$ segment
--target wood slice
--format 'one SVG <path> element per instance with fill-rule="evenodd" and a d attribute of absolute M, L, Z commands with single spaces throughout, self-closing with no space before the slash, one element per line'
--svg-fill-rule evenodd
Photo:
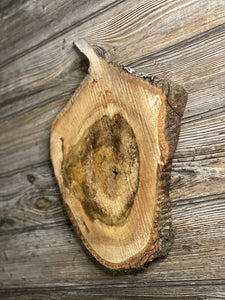
<path fill-rule="evenodd" d="M 87 248 L 98 261 L 110 269 L 122 269 L 137 268 L 157 257 L 168 253 L 172 240 L 169 188 L 172 157 L 177 144 L 180 127 L 180 118 L 183 113 L 187 99 L 187 93 L 182 87 L 150 76 L 141 78 L 129 73 L 126 68 L 119 67 L 100 58 L 90 46 L 84 41 L 80 41 L 75 44 L 86 56 L 90 62 L 89 73 L 63 110 L 57 116 L 52 126 L 51 137 L 51 157 L 55 173 L 65 206 L 73 225 Z"/>

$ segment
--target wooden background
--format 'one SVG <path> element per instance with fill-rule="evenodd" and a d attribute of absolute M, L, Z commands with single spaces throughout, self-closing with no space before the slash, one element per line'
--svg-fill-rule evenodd
<path fill-rule="evenodd" d="M 120 0 L 116 1 L 108 0 L 39 0 L 0 0 L 0 29 L 1 35 L 0 58 L 0 108 L 0 290 L 0 299 L 100 299 L 225 299 L 225 0 Z M 182 122 L 179 144 L 173 162 L 171 193 L 175 242 L 168 257 L 154 262 L 144 271 L 135 274 L 115 274 L 100 266 L 87 252 L 72 228 L 64 209 L 49 158 L 49 140 L 51 124 L 56 115 L 67 102 L 87 72 L 86 62 L 72 45 L 73 40 L 84 38 L 95 47 L 98 53 L 109 60 L 133 67 L 138 71 L 165 77 L 184 85 L 189 92 L 189 99 Z"/>

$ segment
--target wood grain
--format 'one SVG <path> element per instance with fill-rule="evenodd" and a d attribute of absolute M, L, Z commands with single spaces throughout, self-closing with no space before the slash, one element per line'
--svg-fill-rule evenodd
<path fill-rule="evenodd" d="M 100 58 L 85 40 L 78 40 L 75 45 L 87 56 L 90 65 L 88 74 L 62 111 L 57 116 L 52 125 L 50 147 L 51 159 L 57 180 L 67 212 L 75 229 L 87 248 L 99 262 L 110 269 L 119 270 L 123 269 L 140 268 L 145 263 L 168 253 L 173 239 L 170 211 L 171 205 L 168 190 L 170 184 L 172 159 L 177 145 L 181 120 L 187 101 L 187 93 L 182 86 L 169 82 L 150 77 L 144 79 L 130 73 L 125 69 Z"/>
<path fill-rule="evenodd" d="M 144 299 L 223 299 L 225 295 L 224 245 L 225 153 L 225 55 L 225 5 L 223 0 L 211 1 L 115 1 L 98 1 L 96 5 L 91 1 L 61 2 L 41 1 L 37 3 L 31 0 L 13 2 L 4 0 L 0 5 L 2 18 L 0 28 L 2 37 L 0 80 L 0 142 L 0 200 L 1 298 L 9 299 L 72 298 L 126 299 L 130 297 Z M 173 181 L 170 193 L 173 205 L 172 210 L 175 232 L 175 243 L 167 259 L 157 261 L 145 271 L 135 275 L 114 275 L 105 271 L 91 259 L 74 233 L 63 208 L 49 158 L 49 139 L 51 122 L 66 103 L 85 75 L 87 69 L 85 61 L 72 47 L 72 42 L 78 37 L 85 38 L 103 57 L 133 67 L 139 72 L 148 72 L 181 83 L 188 89 L 189 99 L 182 122 L 180 139 L 173 163 L 172 176 Z M 42 4 L 46 6 L 47 14 L 41 8 Z M 63 9 L 68 13 L 63 15 Z M 73 7 L 70 13 L 71 2 Z"/>
<path fill-rule="evenodd" d="M 174 202 L 172 209 L 174 221 L 175 241 L 170 254 L 166 259 L 155 261 L 146 271 L 135 275 L 121 275 L 114 276 L 109 272 L 104 271 L 85 250 L 74 232 L 73 228 L 66 222 L 67 220 L 39 227 L 39 226 L 18 232 L 11 232 L 1 235 L 0 239 L 1 249 L 4 245 L 4 250 L 1 256 L 3 271 L 1 275 L 1 286 L 7 288 L 14 287 L 19 287 L 21 283 L 21 267 L 23 270 L 23 287 L 36 287 L 38 277 L 38 286 L 45 285 L 45 286 L 82 285 L 110 283 L 117 284 L 139 284 L 143 283 L 157 285 L 182 283 L 186 285 L 190 281 L 196 284 L 204 284 L 205 279 L 208 285 L 213 284 L 214 280 L 224 280 L 224 240 L 223 236 L 224 226 L 224 194 Z M 30 272 L 31 269 L 35 269 L 35 272 Z M 52 272 L 56 268 L 58 272 Z"/>
<path fill-rule="evenodd" d="M 113 2 L 109 0 L 99 0 L 95 1 L 95 6 L 91 5 L 91 1 L 74 0 L 66 1 L 61 0 L 56 2 L 48 0 L 36 2 L 35 0 L 28 1 L 17 1 L 17 3 L 11 1 L 6 5 L 4 7 L 1 0 L 1 17 L 0 25 L 2 36 L 0 51 L 0 66 L 5 65 L 44 45 L 62 35 L 80 26 L 88 21 L 120 4 L 123 0 Z M 8 32 L 14 32 L 9 37 L 6 33 Z M 65 46 L 66 40 L 63 40 L 63 47 Z M 34 22 L 35 19 L 39 21 Z M 26 29 L 24 33 L 24 28 Z"/>
<path fill-rule="evenodd" d="M 216 2 L 212 9 L 215 9 L 213 17 L 208 16 L 209 20 L 207 18 L 207 12 L 204 20 L 196 27 L 199 31 L 194 33 L 189 45 L 181 42 L 190 37 L 189 22 L 194 22 L 194 19 L 183 18 L 181 22 L 188 22 L 182 25 L 186 29 L 180 30 L 183 35 L 177 40 L 176 30 L 171 29 L 171 34 L 168 33 L 168 20 L 160 19 L 156 19 L 157 26 L 158 30 L 152 33 L 147 37 L 151 40 L 142 39 L 139 45 L 139 49 L 135 49 L 132 53 L 128 52 L 129 48 L 128 40 L 123 42 L 124 47 L 118 50 L 118 44 L 114 45 L 114 52 L 110 51 L 107 43 L 104 44 L 95 37 L 100 29 L 100 25 L 105 28 L 105 22 L 109 23 L 108 28 L 111 29 L 110 23 L 117 22 L 118 26 L 123 18 L 122 9 L 126 11 L 126 7 L 121 7 L 122 4 L 112 9 L 110 13 L 122 15 L 118 21 L 109 20 L 107 13 L 103 14 L 84 24 L 78 29 L 69 32 L 59 37 L 15 61 L 15 62 L 0 69 L 1 85 L 1 105 L 10 105 L 10 97 L 15 105 L 9 107 L 13 110 L 17 108 L 16 102 L 28 95 L 33 96 L 38 94 L 42 100 L 46 99 L 43 89 L 50 89 L 50 97 L 55 96 L 59 87 L 59 94 L 75 88 L 73 87 L 80 82 L 80 77 L 77 78 L 77 69 L 80 69 L 78 55 L 71 46 L 75 38 L 84 38 L 89 42 L 90 36 L 95 38 L 95 43 L 102 46 L 97 48 L 103 56 L 106 48 L 108 55 L 108 59 L 124 64 L 129 65 L 138 60 L 134 57 L 139 54 L 139 59 L 151 54 L 153 59 L 149 58 L 149 64 L 150 68 L 143 64 L 144 68 L 138 68 L 136 69 L 145 72 L 150 72 L 153 68 L 158 75 L 169 76 L 171 80 L 184 84 L 188 79 L 194 70 L 202 72 L 197 76 L 191 76 L 192 80 L 202 76 L 208 64 L 203 58 L 205 51 L 208 51 L 210 57 L 210 66 L 217 65 L 220 70 L 223 70 L 224 56 L 222 50 L 225 44 L 224 37 L 224 29 L 222 24 L 220 15 L 224 10 L 220 9 L 224 2 L 222 0 Z M 166 71 L 159 67 L 164 72 L 159 74 L 153 53 L 157 53 L 164 48 L 160 39 L 156 44 L 154 34 L 161 36 L 164 32 L 173 38 L 172 49 L 168 54 L 172 56 L 169 61 L 165 60 Z M 186 16 L 188 8 L 189 14 L 197 7 L 192 7 L 187 8 L 184 4 L 181 7 L 177 6 L 176 12 L 169 10 L 166 15 L 170 13 L 171 22 L 177 25 L 179 30 L 179 23 L 176 22 L 177 14 Z M 189 4 L 198 6 L 198 9 L 206 9 L 211 15 L 211 6 L 207 7 L 204 2 L 191 1 Z M 136 30 L 132 31 L 133 35 L 131 39 L 137 41 L 142 30 L 140 23 Z M 152 13 L 144 11 L 143 13 L 147 14 L 150 23 Z M 121 27 L 119 32 L 122 36 L 127 31 L 126 26 L 124 32 Z M 97 31 L 88 36 L 89 32 L 89 27 Z M 173 54 L 181 51 L 180 60 Z M 198 62 L 198 68 L 192 68 L 196 59 Z M 215 49 L 215 44 L 217 44 L 216 51 L 216 56 L 213 57 L 212 53 Z M 186 64 L 182 64 L 183 57 L 189 60 Z M 171 66 L 177 70 L 177 74 L 171 71 Z M 129 1 L 126 5 L 133 6 L 132 1 Z M 210 40 L 207 44 L 204 43 L 205 39 Z M 25 107 L 19 102 L 18 107 Z M 191 64 L 189 71 L 185 69 Z M 207 80 L 213 82 L 213 80 L 207 77 Z M 215 23 L 209 21 L 216 19 Z M 153 40 L 155 46 L 152 50 Z M 214 63 L 211 62 L 212 59 L 216 59 Z M 64 39 L 66 43 L 63 48 Z M 218 30 L 218 35 L 214 36 Z M 146 45 L 144 49 L 142 45 Z M 186 87 L 190 89 L 190 85 Z"/>

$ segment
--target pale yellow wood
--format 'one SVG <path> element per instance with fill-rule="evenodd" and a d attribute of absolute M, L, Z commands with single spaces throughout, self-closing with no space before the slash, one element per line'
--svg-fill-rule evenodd
<path fill-rule="evenodd" d="M 163 157 L 159 148 L 158 129 L 158 115 L 165 99 L 160 90 L 146 82 L 121 70 L 98 57 L 92 48 L 82 41 L 76 44 L 90 61 L 90 74 L 75 93 L 67 105 L 59 114 L 53 124 L 51 138 L 51 155 L 56 177 L 66 205 L 72 218 L 76 222 L 87 247 L 107 265 L 115 264 L 114 268 L 120 268 L 138 265 L 139 257 L 148 250 L 148 256 L 152 257 L 153 249 L 156 251 L 157 228 L 154 228 L 157 217 L 158 202 L 157 191 L 158 178 L 157 172 L 159 167 L 167 158 Z M 137 152 L 138 156 L 138 174 L 132 169 L 124 172 L 122 162 L 118 161 L 118 172 L 122 174 L 115 186 L 115 197 L 108 197 L 102 190 L 100 181 L 90 182 L 91 187 L 96 184 L 100 196 L 96 196 L 99 207 L 107 212 L 110 221 L 98 217 L 90 219 L 80 201 L 82 191 L 77 186 L 75 195 L 71 190 L 73 186 L 65 187 L 65 175 L 62 171 L 62 165 L 69 155 L 72 147 L 79 144 L 81 139 L 85 143 L 83 136 L 89 134 L 91 126 L 104 116 L 112 120 L 121 115 L 133 130 L 138 146 Z M 115 150 L 106 145 L 101 148 L 102 154 L 108 156 L 110 161 L 106 158 L 105 169 L 110 164 L 114 154 L 110 152 Z M 77 179 L 79 173 L 83 175 L 83 169 L 74 166 L 74 179 L 80 187 L 83 179 Z M 131 207 L 127 199 L 136 187 L 132 186 L 138 181 L 138 194 L 131 197 L 133 201 Z M 110 176 L 110 170 L 105 171 L 100 163 L 93 172 L 106 172 L 106 179 Z M 125 145 L 124 152 L 129 146 L 129 140 L 126 132 L 122 133 Z M 92 163 L 96 162 L 97 157 Z M 124 213 L 126 217 L 122 218 Z"/>

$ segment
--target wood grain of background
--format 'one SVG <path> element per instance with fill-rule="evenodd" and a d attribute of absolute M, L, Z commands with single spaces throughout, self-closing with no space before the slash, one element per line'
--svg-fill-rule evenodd
<path fill-rule="evenodd" d="M 117 0 L 38 1 L 32 0 L 1 0 L 0 5 L 0 30 L 1 36 L 0 55 L 0 299 L 6 299 L 163 299 L 225 299 L 225 0 L 219 0 Z M 75 233 L 65 212 L 49 158 L 49 140 L 51 124 L 56 115 L 67 102 L 88 71 L 85 60 L 72 45 L 72 41 L 85 38 L 100 55 L 112 61 L 135 68 L 139 72 L 151 73 L 183 84 L 190 94 L 184 115 L 178 147 L 174 157 L 171 188 L 172 212 L 175 235 L 175 241 L 168 257 L 154 262 L 145 270 L 136 274 L 115 274 L 100 266 L 88 253 Z"/>

